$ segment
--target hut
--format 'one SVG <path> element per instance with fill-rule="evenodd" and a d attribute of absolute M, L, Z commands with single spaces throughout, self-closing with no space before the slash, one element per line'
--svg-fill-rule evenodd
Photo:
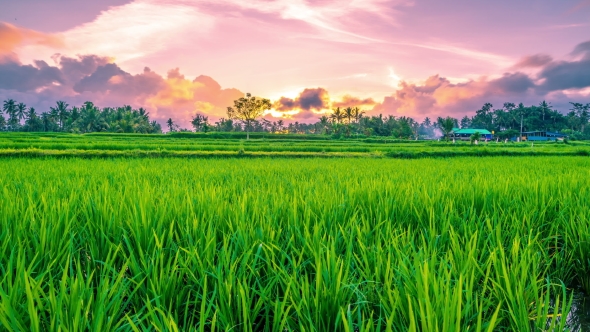
<path fill-rule="evenodd" d="M 464 140 L 470 140 L 471 135 L 475 134 L 477 132 L 481 135 L 481 139 L 484 140 L 491 140 L 493 136 L 493 134 L 489 131 L 485 129 L 478 129 L 464 128 L 460 129 L 458 128 L 454 128 L 452 132 L 452 134 L 455 139 Z"/>
<path fill-rule="evenodd" d="M 527 132 L 523 132 L 522 135 L 522 140 L 531 141 L 550 141 L 563 140 L 567 135 L 556 132 L 542 131 L 531 131 Z"/>

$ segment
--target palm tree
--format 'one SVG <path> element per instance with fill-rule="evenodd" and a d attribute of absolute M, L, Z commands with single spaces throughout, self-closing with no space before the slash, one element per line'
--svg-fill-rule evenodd
<path fill-rule="evenodd" d="M 438 127 L 442 130 L 445 136 L 446 140 L 448 140 L 451 132 L 452 132 L 456 122 L 456 119 L 455 119 L 451 117 L 441 118 L 443 117 L 438 117 L 437 119 L 437 123 Z"/>
<path fill-rule="evenodd" d="M 283 120 L 279 120 L 277 121 L 278 131 L 281 131 L 281 133 L 284 127 L 284 122 Z"/>
<path fill-rule="evenodd" d="M 25 104 L 21 102 L 21 103 L 18 104 L 16 110 L 16 116 L 20 123 L 21 120 L 25 118 L 25 112 L 27 108 Z"/>
<path fill-rule="evenodd" d="M 64 128 L 64 124 L 69 115 L 68 106 L 69 106 L 66 102 L 62 101 L 57 101 L 56 103 L 56 107 L 50 107 L 50 113 L 54 120 L 58 122 L 59 126 L 59 127 L 62 131 Z M 91 105 L 93 103 L 86 102 L 85 105 L 87 104 Z"/>
<path fill-rule="evenodd" d="M 344 117 L 344 115 L 341 110 L 340 107 L 336 107 L 338 108 L 335 108 L 330 116 L 333 122 L 340 123 Z"/>
<path fill-rule="evenodd" d="M 167 123 L 167 124 L 169 128 L 169 132 L 173 132 L 174 131 L 174 127 L 175 125 L 172 119 L 170 118 L 169 118 L 166 123 Z"/>
<path fill-rule="evenodd" d="M 353 115 L 357 124 L 359 123 L 360 119 L 365 113 L 365 112 L 360 110 L 358 107 L 354 107 L 352 111 L 353 111 Z"/>
<path fill-rule="evenodd" d="M 348 107 L 344 109 L 344 112 L 343 117 L 347 118 L 349 124 L 351 123 L 351 119 L 354 115 L 353 114 L 353 109 L 350 107 Z"/>
<path fill-rule="evenodd" d="M 327 131 L 330 121 L 328 117 L 324 115 L 320 117 L 319 122 L 323 130 L 324 135 Z"/>
<path fill-rule="evenodd" d="M 2 111 L 6 113 L 6 114 L 10 116 L 11 115 L 16 111 L 16 103 L 13 99 L 9 99 L 4 101 Z"/>
<path fill-rule="evenodd" d="M 8 116 L 8 129 L 11 130 L 15 130 L 16 124 L 18 122 L 16 119 L 16 115 L 17 109 L 16 102 L 12 99 L 8 99 L 10 100 L 5 100 L 3 106 L 3 110 Z"/>
<path fill-rule="evenodd" d="M 35 109 L 36 108 L 30 107 L 29 110 L 26 115 L 26 119 L 25 124 L 27 125 L 28 129 L 28 131 L 37 131 L 37 129 L 38 129 L 36 124 L 37 116 Z"/>

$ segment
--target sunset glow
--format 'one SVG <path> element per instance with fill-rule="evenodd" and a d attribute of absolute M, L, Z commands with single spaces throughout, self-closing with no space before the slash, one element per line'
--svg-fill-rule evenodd
<path fill-rule="evenodd" d="M 146 107 L 154 119 L 162 122 L 171 117 L 185 127 L 196 112 L 206 114 L 213 119 L 223 117 L 233 100 L 247 92 L 272 100 L 274 108 L 266 117 L 305 122 L 314 121 L 329 108 L 355 103 L 371 114 L 405 115 L 420 118 L 449 114 L 457 117 L 474 111 L 484 103 L 521 102 L 533 104 L 545 99 L 564 112 L 569 101 L 587 101 L 590 91 L 590 1 L 539 2 L 534 1 L 502 2 L 379 0 L 261 0 L 249 1 L 227 0 L 111 0 L 81 7 L 70 0 L 52 0 L 50 6 L 40 0 L 4 4 L 0 14 L 0 98 L 14 98 L 43 109 L 61 99 L 76 105 L 90 99 L 101 107 L 119 104 Z"/>

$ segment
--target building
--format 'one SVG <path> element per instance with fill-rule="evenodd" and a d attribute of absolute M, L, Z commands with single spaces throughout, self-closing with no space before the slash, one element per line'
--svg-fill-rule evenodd
<path fill-rule="evenodd" d="M 563 140 L 567 135 L 555 132 L 541 131 L 532 131 L 528 132 L 523 132 L 522 135 L 522 140 L 525 141 L 550 141 Z"/>
<path fill-rule="evenodd" d="M 485 129 L 475 129 L 465 128 L 461 129 L 457 128 L 453 128 L 452 135 L 455 139 L 464 140 L 470 140 L 471 135 L 475 134 L 477 131 L 481 136 L 481 140 L 491 140 L 493 136 L 493 134 L 489 131 Z"/>

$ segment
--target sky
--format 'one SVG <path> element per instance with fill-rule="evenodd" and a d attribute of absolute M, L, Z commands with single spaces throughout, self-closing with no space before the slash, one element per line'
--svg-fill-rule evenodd
<path fill-rule="evenodd" d="M 183 127 L 190 127 L 190 120 L 197 112 L 206 115 L 213 121 L 226 116 L 227 107 L 246 93 L 272 100 L 274 108 L 265 115 L 270 120 L 313 122 L 334 107 L 359 106 L 371 115 L 411 116 L 418 120 L 449 115 L 455 117 L 472 114 L 488 101 L 498 108 L 505 102 L 536 104 L 547 99 L 558 111 L 567 112 L 570 102 L 590 102 L 590 0 L 543 1 L 405 0 L 112 0 L 91 1 L 65 0 L 0 0 L 0 100 L 11 98 L 44 112 L 59 99 L 76 106 L 90 100 L 100 107 L 127 105 L 147 108 L 152 118 L 162 122 L 171 117 Z"/>

